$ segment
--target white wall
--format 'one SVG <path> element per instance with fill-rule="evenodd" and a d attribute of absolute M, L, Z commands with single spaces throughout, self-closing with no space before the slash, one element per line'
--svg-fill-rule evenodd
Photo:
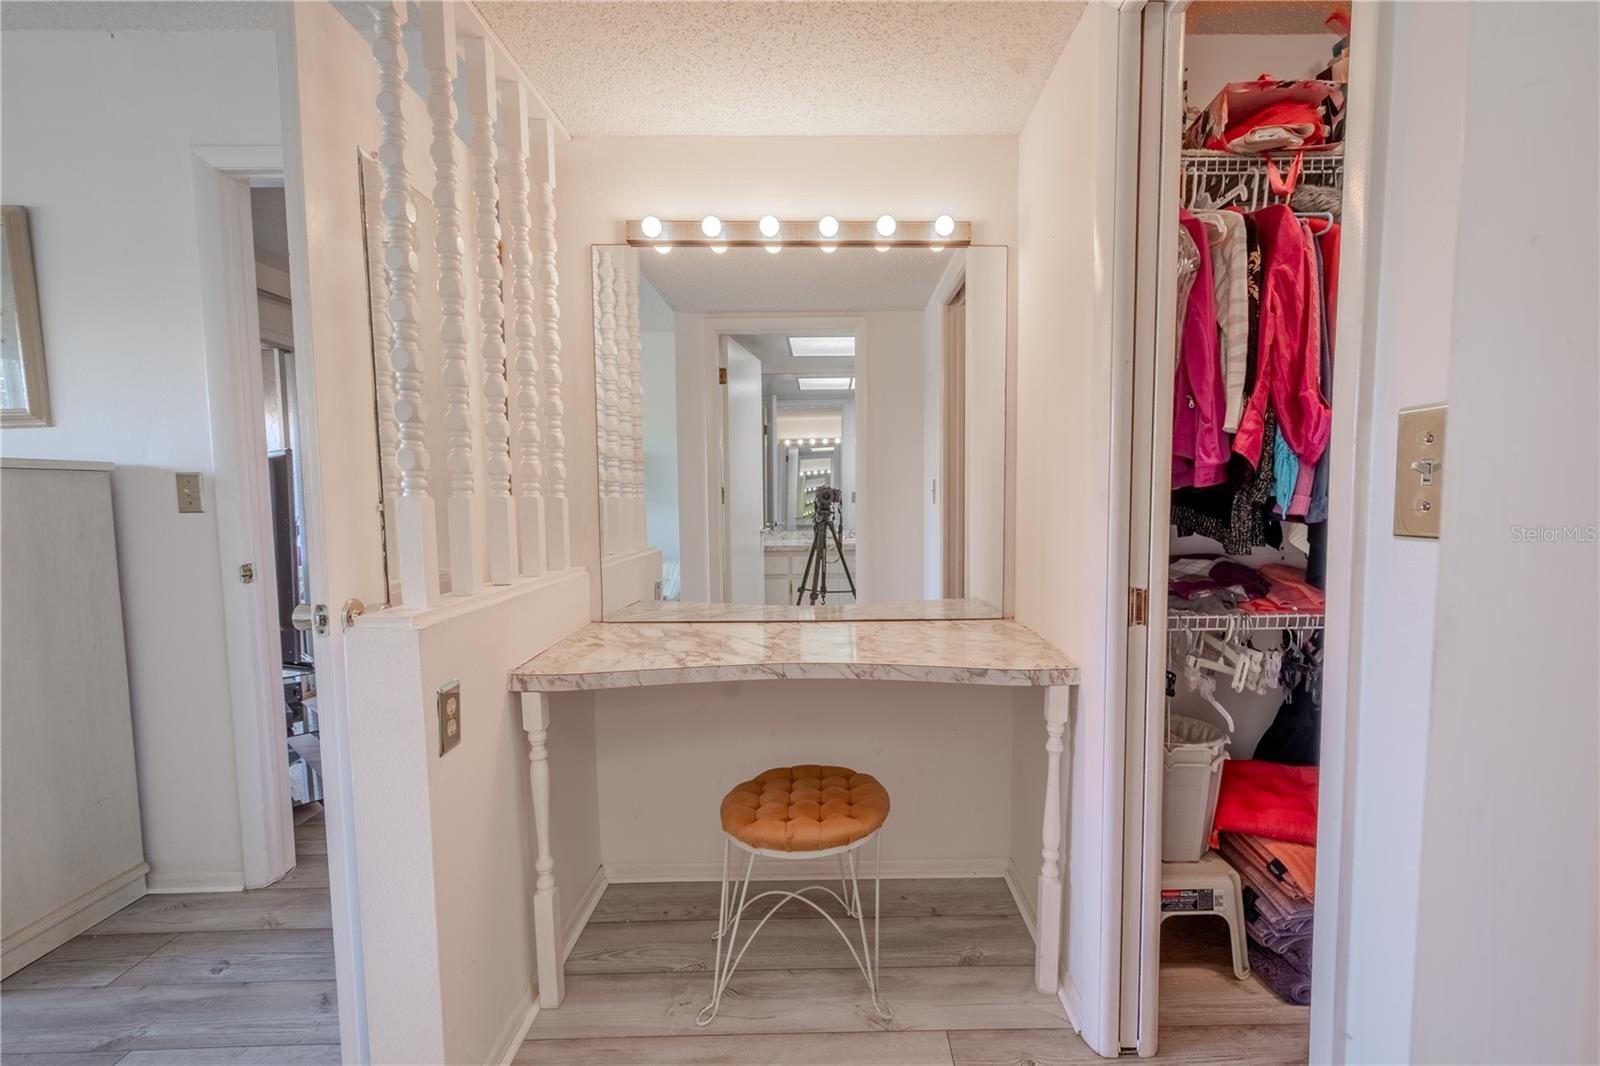
<path fill-rule="evenodd" d="M 898 137 L 644 138 L 581 140 L 558 145 L 559 261 L 563 295 L 562 338 L 568 412 L 593 410 L 593 338 L 590 245 L 620 243 L 625 219 L 646 216 L 693 218 L 714 212 L 723 217 L 821 217 L 875 218 L 886 211 L 899 217 L 930 218 L 946 213 L 973 222 L 976 243 L 1012 245 L 1016 239 L 1016 139 L 1001 137 Z M 593 434 L 573 425 L 569 430 L 569 492 L 573 500 L 575 561 L 590 564 L 597 556 Z M 690 547 L 685 539 L 685 598 L 692 598 Z M 679 505 L 685 512 L 706 513 L 683 491 Z M 691 416 L 680 392 L 680 424 Z M 690 315 L 678 315 L 681 344 Z M 1013 328 L 1016 304 L 1014 294 L 1009 303 Z M 680 453 L 680 465 L 694 458 Z M 1014 267 L 1009 292 L 1015 293 Z"/>
<path fill-rule="evenodd" d="M 1334 46 L 1340 38 L 1336 33 L 1320 34 L 1188 34 L 1183 42 L 1187 106 L 1202 108 L 1208 105 L 1224 85 L 1232 82 L 1251 81 L 1264 74 L 1280 80 L 1312 77 L 1328 66 Z"/>
<path fill-rule="evenodd" d="M 351 702 L 353 774 L 360 783 L 355 806 L 361 858 L 361 898 L 373 1062 L 484 1062 L 517 1021 L 527 1018 L 534 975 L 531 921 L 534 857 L 527 745 L 516 698 L 505 689 L 508 671 L 585 623 L 588 579 L 579 574 L 516 586 L 417 615 L 370 616 L 346 634 Z M 551 724 L 549 744 L 553 796 L 552 849 L 565 923 L 572 919 L 599 864 L 593 719 L 568 703 Z M 461 682 L 462 742 L 447 755 L 439 756 L 435 691 L 452 680 Z"/>
<path fill-rule="evenodd" d="M 923 324 L 921 311 L 877 311 L 867 313 L 866 343 L 857 361 L 860 446 L 849 451 L 859 488 L 853 516 L 847 511 L 847 525 L 857 529 L 856 574 L 860 602 L 890 602 L 922 598 L 923 511 L 919 501 L 923 486 Z"/>
<path fill-rule="evenodd" d="M 917 862 L 938 861 L 944 870 L 1001 871 L 1009 855 L 1011 798 L 1005 789 L 949 790 L 951 780 L 1006 781 L 1012 771 L 1011 689 L 1003 687 L 848 681 L 735 682 L 593 693 L 600 796 L 599 830 L 604 861 L 635 875 L 640 864 L 684 870 L 715 879 L 722 838 L 716 812 L 726 790 L 770 767 L 812 762 L 847 766 L 879 777 L 895 804 L 883 838 L 884 859 L 899 875 L 919 869 Z M 1029 727 L 1043 767 L 1041 720 L 1036 713 Z M 1038 809 L 1032 814 L 1033 835 L 1038 836 Z"/>
<path fill-rule="evenodd" d="M 3 36 L 3 197 L 30 210 L 55 426 L 4 430 L 0 450 L 11 456 L 114 461 L 113 489 L 143 825 L 153 890 L 240 888 L 243 878 L 217 530 L 214 514 L 177 514 L 173 473 L 212 470 L 192 146 L 280 143 L 275 40 L 269 33 L 110 34 L 7 31 Z"/>
<path fill-rule="evenodd" d="M 1600 6 L 1551 3 L 1471 5 L 1450 359 L 1432 716 L 1428 727 L 1411 1059 L 1418 1062 L 1600 1062 L 1600 788 L 1595 653 L 1599 646 L 1600 502 L 1595 296 L 1600 290 L 1600 216 L 1593 191 L 1600 147 L 1593 107 L 1600 94 Z M 1528 161 L 1545 161 L 1530 191 Z M 1524 532 L 1532 526 L 1554 531 L 1551 537 Z"/>
<path fill-rule="evenodd" d="M 1356 697 L 1358 722 L 1354 750 L 1359 780 L 1382 782 L 1381 789 L 1357 788 L 1350 838 L 1350 948 L 1344 1030 L 1347 1062 L 1392 1063 L 1409 1057 L 1424 780 L 1435 627 L 1432 608 L 1439 561 L 1439 542 L 1395 537 L 1392 532 L 1396 422 L 1399 408 L 1440 401 L 1446 397 L 1460 175 L 1467 8 L 1461 4 L 1399 4 L 1389 9 L 1393 42 L 1378 91 L 1373 187 L 1382 189 L 1382 200 L 1371 213 L 1368 246 L 1377 273 L 1370 283 L 1372 327 L 1371 417 L 1361 462 L 1370 473 L 1360 534 L 1365 563 L 1361 617 L 1363 671 Z M 1356 359 L 1359 337 L 1340 338 L 1340 356 Z M 1363 279 L 1347 278 L 1342 283 L 1354 288 Z"/>
<path fill-rule="evenodd" d="M 1102 762 L 1109 722 L 1107 640 L 1111 446 L 1111 262 L 1117 31 L 1117 12 L 1108 5 L 1090 5 L 1034 107 L 1019 139 L 1018 183 L 1015 598 L 1017 619 L 1072 656 L 1083 671 L 1071 740 L 1067 855 L 1069 891 L 1065 959 L 1069 987 L 1077 985 L 1073 974 L 1093 972 L 1107 942 L 1116 943 L 1115 923 L 1104 920 L 1112 902 L 1100 893 L 1101 873 L 1121 859 L 1108 854 L 1094 811 L 1116 772 L 1120 749 Z M 1014 731 L 1038 730 L 1039 717 L 1018 707 Z M 1105 1018 L 1106 1001 L 1092 998 L 1078 1006 L 1091 1019 Z"/>

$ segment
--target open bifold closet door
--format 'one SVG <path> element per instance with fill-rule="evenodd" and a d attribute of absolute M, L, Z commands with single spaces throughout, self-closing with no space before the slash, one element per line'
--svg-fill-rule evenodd
<path fill-rule="evenodd" d="M 1166 687 L 1166 597 L 1170 503 L 1173 371 L 1171 358 L 1176 344 L 1177 232 L 1167 221 L 1177 217 L 1179 138 L 1182 122 L 1182 3 L 1149 3 L 1141 9 L 1140 68 L 1132 389 L 1129 554 L 1130 602 L 1126 688 L 1127 700 L 1119 1031 L 1121 1046 L 1148 1057 L 1157 1047 L 1163 752 Z"/>

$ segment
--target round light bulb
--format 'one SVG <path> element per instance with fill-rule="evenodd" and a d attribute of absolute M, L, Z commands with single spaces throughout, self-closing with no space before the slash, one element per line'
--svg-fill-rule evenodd
<path fill-rule="evenodd" d="M 886 214 L 879 217 L 876 223 L 876 231 L 880 236 L 887 237 L 891 236 L 895 233 L 897 226 L 896 220 L 890 215 Z"/>
<path fill-rule="evenodd" d="M 666 245 L 657 245 L 653 246 L 658 253 L 664 255 L 670 253 L 672 246 L 668 244 Z"/>
<path fill-rule="evenodd" d="M 935 232 L 942 237 L 948 237 L 953 234 L 955 227 L 955 221 L 951 216 L 946 214 L 938 217 L 934 224 Z"/>
<path fill-rule="evenodd" d="M 775 243 L 764 245 L 767 252 L 774 254 L 779 253 L 782 249 L 782 245 Z"/>
<path fill-rule="evenodd" d="M 645 217 L 640 224 L 641 231 L 646 238 L 653 239 L 659 238 L 663 231 L 663 224 L 658 217 L 651 215 Z"/>
<path fill-rule="evenodd" d="M 706 237 L 713 238 L 718 236 L 722 231 L 722 222 L 716 215 L 709 215 L 704 217 L 701 223 L 701 228 L 702 232 Z"/>
<path fill-rule="evenodd" d="M 818 227 L 820 234 L 826 238 L 833 238 L 838 234 L 840 226 L 838 221 L 834 216 L 826 215 L 819 220 Z"/>
<path fill-rule="evenodd" d="M 929 250 L 935 253 L 943 251 L 945 247 L 945 245 L 941 243 L 935 243 L 928 245 Z"/>
<path fill-rule="evenodd" d="M 876 250 L 880 253 L 890 251 L 891 245 L 884 243 L 880 243 L 875 245 Z"/>
<path fill-rule="evenodd" d="M 769 214 L 762 217 L 759 222 L 759 229 L 763 236 L 770 238 L 776 237 L 780 229 L 780 221 L 774 216 Z"/>
<path fill-rule="evenodd" d="M 726 244 L 714 244 L 709 246 L 713 253 L 719 255 L 723 254 L 727 251 L 728 247 Z"/>
<path fill-rule="evenodd" d="M 819 246 L 821 251 L 826 254 L 831 254 L 836 250 L 837 246 L 833 244 L 824 244 Z"/>

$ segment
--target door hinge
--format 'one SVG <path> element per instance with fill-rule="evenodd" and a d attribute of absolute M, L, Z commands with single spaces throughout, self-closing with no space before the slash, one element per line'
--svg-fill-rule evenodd
<path fill-rule="evenodd" d="M 720 367 L 718 373 L 718 381 L 719 385 L 726 385 L 728 382 L 728 371 L 726 367 Z"/>
<path fill-rule="evenodd" d="M 1149 591 L 1145 588 L 1129 588 L 1129 612 L 1131 625 L 1146 625 L 1148 618 Z"/>
<path fill-rule="evenodd" d="M 255 576 L 253 564 L 249 563 L 244 563 L 239 568 L 239 578 L 242 584 L 249 584 L 253 583 Z"/>

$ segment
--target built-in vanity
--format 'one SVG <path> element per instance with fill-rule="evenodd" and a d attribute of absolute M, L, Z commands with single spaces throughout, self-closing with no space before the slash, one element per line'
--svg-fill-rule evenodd
<path fill-rule="evenodd" d="M 558 899 L 551 833 L 553 808 L 565 801 L 551 788 L 550 732 L 561 727 L 561 694 L 630 688 L 756 681 L 772 684 L 841 679 L 864 683 L 855 712 L 872 715 L 871 682 L 917 682 L 959 686 L 1010 686 L 1043 689 L 1043 748 L 1046 776 L 1039 830 L 1042 862 L 1037 876 L 1035 981 L 1040 992 L 1056 992 L 1060 960 L 1062 909 L 1062 856 L 1063 734 L 1070 722 L 1072 688 L 1078 681 L 1078 667 L 1061 652 L 1012 619 L 922 620 L 593 623 L 512 670 L 508 684 L 521 698 L 523 728 L 528 738 L 537 853 L 533 904 L 539 1001 L 545 1007 L 557 1007 L 563 999 L 562 910 Z M 828 737 L 812 738 L 813 751 L 795 753 L 796 759 L 827 751 Z M 686 810 L 681 816 L 714 822 L 715 810 Z M 1017 744 L 1015 758 L 1037 758 L 1038 748 Z M 751 700 L 762 698 L 763 686 L 748 689 Z M 973 788 L 999 787 L 1003 782 L 975 782 Z M 686 748 L 697 744 L 694 735 L 680 739 Z M 903 743 L 914 746 L 920 738 L 912 734 Z M 893 792 L 897 784 L 891 776 L 884 783 Z"/>

